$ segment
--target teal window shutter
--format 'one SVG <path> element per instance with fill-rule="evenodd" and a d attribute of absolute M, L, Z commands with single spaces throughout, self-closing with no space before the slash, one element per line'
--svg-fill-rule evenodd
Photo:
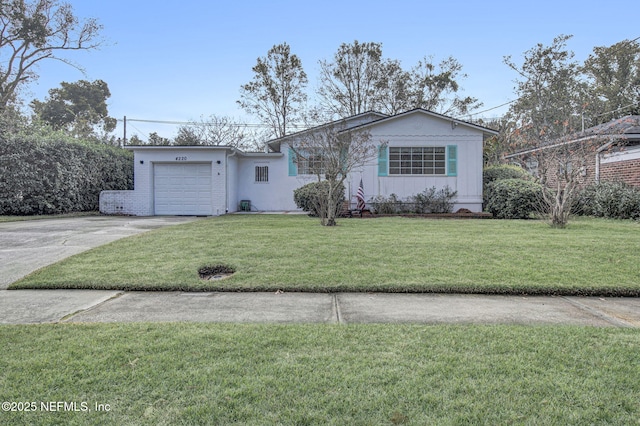
<path fill-rule="evenodd" d="M 294 150 L 290 148 L 289 147 L 288 154 L 288 175 L 291 176 L 297 176 L 297 165 L 295 160 L 296 156 L 296 154 Z"/>
<path fill-rule="evenodd" d="M 341 148 L 340 153 L 340 157 L 339 157 L 341 172 L 344 174 L 346 174 L 348 163 L 348 149 L 346 148 Z"/>
<path fill-rule="evenodd" d="M 378 151 L 378 176 L 388 176 L 388 150 L 386 145 L 380 145 Z"/>
<path fill-rule="evenodd" d="M 457 176 L 457 145 L 447 145 L 447 176 Z"/>

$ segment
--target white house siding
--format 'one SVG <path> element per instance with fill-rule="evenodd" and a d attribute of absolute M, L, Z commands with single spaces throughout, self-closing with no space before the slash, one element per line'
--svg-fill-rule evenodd
<path fill-rule="evenodd" d="M 237 211 L 239 201 L 238 196 L 238 164 L 240 161 L 237 150 L 232 153 L 227 153 L 226 162 L 226 166 L 224 174 L 225 184 L 225 195 L 226 199 L 225 206 L 225 211 L 229 213 Z"/>
<path fill-rule="evenodd" d="M 417 111 L 413 113 L 369 125 L 362 129 L 370 132 L 372 143 L 378 146 L 385 144 L 389 147 L 441 147 L 456 146 L 456 176 L 426 175 L 395 175 L 379 176 L 378 158 L 372 158 L 362 169 L 353 171 L 347 183 L 347 195 L 350 199 L 351 203 L 355 203 L 355 195 L 362 178 L 366 200 L 379 196 L 397 195 L 399 199 L 404 199 L 435 186 L 438 190 L 447 186 L 457 193 L 453 210 L 464 208 L 478 212 L 482 210 L 482 162 L 483 134 L 482 130 L 463 124 L 452 125 L 452 120 Z"/>
<path fill-rule="evenodd" d="M 304 180 L 288 177 L 288 164 L 287 156 L 280 153 L 270 153 L 268 154 L 247 154 L 240 157 L 238 173 L 238 201 L 249 200 L 253 211 L 285 211 L 298 210 L 293 200 L 293 191 L 304 184 Z M 268 167 L 268 182 L 255 182 L 255 167 Z"/>
<path fill-rule="evenodd" d="M 482 211 L 482 160 L 483 134 L 481 130 L 464 124 L 459 124 L 449 119 L 417 111 L 401 117 L 372 124 L 369 128 L 374 143 L 387 143 L 389 147 L 441 147 L 456 146 L 456 162 L 457 170 L 455 176 L 426 175 L 422 176 L 378 176 L 377 165 L 367 167 L 368 181 L 373 181 L 373 195 L 389 195 L 394 192 L 399 198 L 405 198 L 435 186 L 438 190 L 448 186 L 457 193 L 454 209 L 467 208 L 473 211 Z M 368 192 L 365 185 L 365 194 Z"/>

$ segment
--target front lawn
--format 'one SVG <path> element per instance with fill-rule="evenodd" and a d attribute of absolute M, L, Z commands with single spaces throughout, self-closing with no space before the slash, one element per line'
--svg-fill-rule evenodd
<path fill-rule="evenodd" d="M 1 424 L 121 424 L 153 425 L 194 424 L 424 425 L 429 424 L 637 424 L 640 414 L 640 370 L 637 349 L 640 345 L 640 332 L 630 329 L 564 327 L 370 325 L 329 325 L 147 324 L 124 324 L 0 326 L 0 399 L 7 404 L 0 413 Z M 24 412 L 25 403 L 36 410 Z"/>
<path fill-rule="evenodd" d="M 474 220 L 445 220 L 408 218 L 343 219 L 337 227 L 321 227 L 316 219 L 298 215 L 229 215 L 166 228 L 127 238 L 81 254 L 39 271 L 14 284 L 9 288 L 79 288 L 145 290 L 241 291 L 329 291 L 452 292 L 605 295 L 640 295 L 640 270 L 637 259 L 640 248 L 640 222 L 593 219 L 576 219 L 565 229 L 554 229 L 540 221 Z M 227 280 L 203 281 L 196 272 L 203 265 L 226 264 L 235 267 L 236 273 Z"/>

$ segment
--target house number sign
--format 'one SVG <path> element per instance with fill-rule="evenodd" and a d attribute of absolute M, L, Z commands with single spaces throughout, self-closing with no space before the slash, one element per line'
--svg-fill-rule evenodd
<path fill-rule="evenodd" d="M 174 159 L 177 161 L 187 161 L 187 156 L 178 156 Z"/>

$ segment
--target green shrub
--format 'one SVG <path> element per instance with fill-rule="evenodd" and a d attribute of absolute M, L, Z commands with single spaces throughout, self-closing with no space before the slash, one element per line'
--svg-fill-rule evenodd
<path fill-rule="evenodd" d="M 492 213 L 495 218 L 506 219 L 526 219 L 531 217 L 531 214 L 537 211 L 541 199 L 542 191 L 542 186 L 535 182 L 519 179 L 504 179 L 494 181 L 487 186 L 487 202 L 485 208 L 488 212 Z"/>
<path fill-rule="evenodd" d="M 447 186 L 437 191 L 435 186 L 425 189 L 423 192 L 409 198 L 414 203 L 415 213 L 452 213 L 454 204 L 453 200 L 457 195 L 457 191 L 451 191 L 451 187 Z"/>
<path fill-rule="evenodd" d="M 578 214 L 600 217 L 622 219 L 640 219 L 640 189 L 623 182 L 602 182 L 585 187 L 580 193 L 573 211 Z"/>
<path fill-rule="evenodd" d="M 512 179 L 531 180 L 531 175 L 521 167 L 514 165 L 508 165 L 499 165 L 486 167 L 483 171 L 483 198 L 484 210 L 487 210 L 488 201 L 489 185 L 493 182 L 508 179 Z"/>
<path fill-rule="evenodd" d="M 451 213 L 454 205 L 454 200 L 457 195 L 457 191 L 452 191 L 450 187 L 446 186 L 438 191 L 435 186 L 426 189 L 421 193 L 408 197 L 405 201 L 398 199 L 397 194 L 392 194 L 388 197 L 382 196 L 377 196 L 368 202 L 378 214 L 391 214 L 414 213 L 422 214 L 427 213 Z"/>
<path fill-rule="evenodd" d="M 369 201 L 369 203 L 377 214 L 396 214 L 401 213 L 402 205 L 403 204 L 401 200 L 399 200 L 396 194 L 392 193 L 389 197 L 387 197 L 380 195 L 373 198 Z"/>
<path fill-rule="evenodd" d="M 321 201 L 327 199 L 327 194 L 329 189 L 329 185 L 327 181 L 320 181 L 307 184 L 295 190 L 294 191 L 294 201 L 298 207 L 304 211 L 308 212 L 313 216 L 319 216 L 318 211 L 318 206 L 323 204 Z M 336 199 L 336 211 L 340 211 L 341 205 L 345 199 L 345 188 L 343 184 L 339 189 L 340 193 Z"/>
<path fill-rule="evenodd" d="M 76 211 L 91 211 L 99 209 L 99 192 L 104 190 L 133 188 L 133 153 L 115 147 L 58 138 L 53 138 L 40 135 L 23 136 L 0 139 L 0 211 L 2 215 L 25 215 L 66 213 Z"/>
<path fill-rule="evenodd" d="M 483 185 L 485 186 L 497 180 L 513 179 L 531 180 L 531 175 L 526 170 L 521 167 L 514 165 L 497 165 L 486 167 L 483 171 Z"/>

